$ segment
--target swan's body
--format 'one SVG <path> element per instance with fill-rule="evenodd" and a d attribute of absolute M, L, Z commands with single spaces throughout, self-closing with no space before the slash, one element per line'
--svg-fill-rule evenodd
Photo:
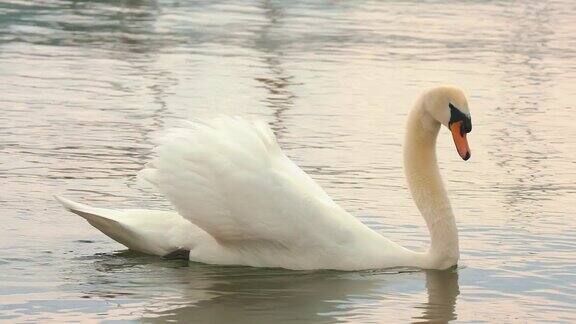
<path fill-rule="evenodd" d="M 58 198 L 66 208 L 83 217 L 107 235 L 131 249 L 158 255 L 165 255 L 177 250 L 189 250 L 189 260 L 213 264 L 298 269 L 328 269 L 353 270 L 395 267 L 399 266 L 442 269 L 455 265 L 458 259 L 458 239 L 454 217 L 438 171 L 435 152 L 435 142 L 441 124 L 452 125 L 452 114 L 443 112 L 441 107 L 458 106 L 466 117 L 467 105 L 464 95 L 456 88 L 442 87 L 427 92 L 418 100 L 408 119 L 405 149 L 405 170 L 409 186 L 416 203 L 427 223 L 431 236 L 431 247 L 427 252 L 419 253 L 406 249 L 375 232 L 338 206 L 314 181 L 283 154 L 270 129 L 265 124 L 248 122 L 239 118 L 219 118 L 205 122 L 193 122 L 170 133 L 163 139 L 157 149 L 158 156 L 138 176 L 152 184 L 173 204 L 177 212 L 151 211 L 117 211 L 90 207 Z M 464 159 L 464 149 L 457 144 L 460 154 Z"/>

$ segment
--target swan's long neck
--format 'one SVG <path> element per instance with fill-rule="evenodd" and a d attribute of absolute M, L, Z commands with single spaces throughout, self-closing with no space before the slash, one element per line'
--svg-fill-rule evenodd
<path fill-rule="evenodd" d="M 422 98 L 416 104 L 409 116 L 407 126 L 404 148 L 404 167 L 408 185 L 414 201 L 425 220 L 431 236 L 431 247 L 424 256 L 422 266 L 428 268 L 445 268 L 456 264 L 459 256 L 458 237 L 455 220 L 450 203 L 439 172 L 436 155 L 436 140 L 441 125 L 424 108 Z"/>

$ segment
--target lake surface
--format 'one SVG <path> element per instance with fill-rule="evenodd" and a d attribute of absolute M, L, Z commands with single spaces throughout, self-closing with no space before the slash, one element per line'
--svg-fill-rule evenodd
<path fill-rule="evenodd" d="M 0 322 L 53 322 L 90 320 L 159 322 L 180 320 L 195 323 L 365 323 L 462 321 L 479 323 L 576 322 L 576 22 L 576 1 L 549 1 L 100 1 L 13 0 L 0 3 Z M 137 184 L 134 175 L 150 159 L 153 139 L 158 133 L 185 118 L 229 113 L 270 122 L 287 154 L 318 181 L 339 204 L 373 228 L 409 248 L 426 249 L 428 232 L 406 189 L 402 171 L 402 145 L 405 117 L 416 97 L 426 88 L 447 83 L 458 85 L 468 93 L 475 131 L 468 136 L 473 154 L 468 163 L 459 159 L 447 130 L 441 132 L 438 145 L 441 167 L 460 229 L 461 261 L 457 270 L 439 271 L 296 272 L 287 270 L 212 266 L 165 260 L 129 252 L 53 201 L 53 193 L 102 207 L 130 207 L 171 208 L 163 198 Z"/>

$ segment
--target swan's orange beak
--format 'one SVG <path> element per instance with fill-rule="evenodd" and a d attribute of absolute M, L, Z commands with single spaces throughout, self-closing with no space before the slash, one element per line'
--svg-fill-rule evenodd
<path fill-rule="evenodd" d="M 455 145 L 459 154 L 463 160 L 467 160 L 471 157 L 471 153 L 466 137 L 467 134 L 461 130 L 462 125 L 463 121 L 459 121 L 453 123 L 449 126 Z"/>

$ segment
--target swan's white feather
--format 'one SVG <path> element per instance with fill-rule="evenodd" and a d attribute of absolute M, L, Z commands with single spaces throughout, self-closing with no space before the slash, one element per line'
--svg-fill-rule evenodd
<path fill-rule="evenodd" d="M 192 249 L 200 241 L 209 235 L 176 213 L 164 211 L 134 209 L 130 210 L 121 210 L 97 208 L 75 202 L 60 196 L 54 197 L 68 210 L 84 218 L 92 225 L 109 237 L 133 250 L 145 253 L 163 256 L 178 249 Z"/>
<path fill-rule="evenodd" d="M 334 247 L 346 245 L 368 229 L 360 222 L 337 205 L 319 185 L 283 154 L 271 130 L 263 123 L 253 123 L 240 118 L 220 117 L 210 121 L 189 123 L 168 133 L 156 149 L 157 157 L 138 175 L 153 185 L 172 202 L 178 213 L 210 234 L 221 244 L 237 248 L 242 245 L 251 246 L 258 242 L 269 242 L 270 247 L 286 249 L 293 252 L 314 249 L 326 249 L 335 254 Z"/>

